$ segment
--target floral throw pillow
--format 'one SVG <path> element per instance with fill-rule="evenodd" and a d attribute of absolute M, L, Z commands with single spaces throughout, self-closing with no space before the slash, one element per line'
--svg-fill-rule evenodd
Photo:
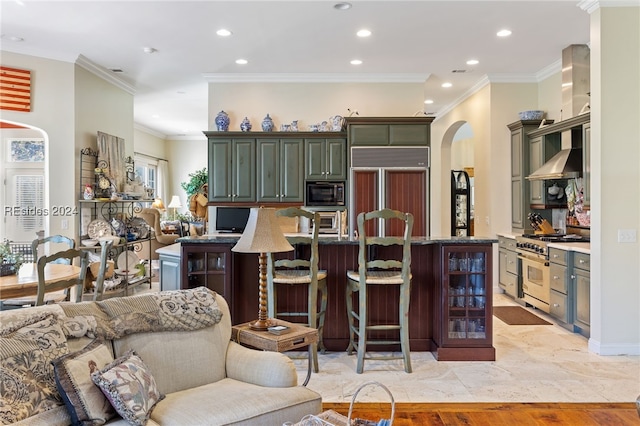
<path fill-rule="evenodd" d="M 10 424 L 49 410 L 62 404 L 55 385 L 53 371 L 50 361 L 68 352 L 66 339 L 57 318 L 54 314 L 40 314 L 9 324 L 4 324 L 0 330 L 0 424 Z"/>
<path fill-rule="evenodd" d="M 114 361 L 109 348 L 101 340 L 95 340 L 81 350 L 64 356 L 53 361 L 56 384 L 59 392 L 71 417 L 73 425 L 102 425 L 116 414 L 110 402 L 101 391 L 93 382 L 90 374 L 97 371 Z"/>
<path fill-rule="evenodd" d="M 166 397 L 158 391 L 156 383 L 151 373 L 140 357 L 130 350 L 121 357 L 91 375 L 91 379 L 102 391 L 118 414 L 133 425 L 142 426 L 146 424 L 155 405 Z"/>

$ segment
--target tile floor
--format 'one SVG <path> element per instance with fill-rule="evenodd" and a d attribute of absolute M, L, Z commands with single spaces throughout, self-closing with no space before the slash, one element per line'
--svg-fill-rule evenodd
<path fill-rule="evenodd" d="M 640 356 L 601 356 L 587 352 L 587 339 L 564 329 L 558 325 L 510 326 L 494 317 L 494 346 L 496 350 L 496 362 L 437 362 L 431 353 L 415 352 L 411 353 L 413 373 L 404 373 L 402 361 L 365 361 L 363 374 L 355 374 L 356 357 L 348 355 L 344 352 L 319 355 L 320 372 L 312 375 L 308 387 L 320 393 L 324 402 L 350 402 L 356 389 L 367 381 L 377 381 L 389 388 L 396 402 L 633 402 L 640 394 Z M 365 386 L 357 397 L 357 401 L 366 402 L 390 401 L 383 389 L 376 386 Z M 514 301 L 500 294 L 495 296 L 494 305 L 514 305 Z M 295 360 L 301 382 L 306 374 L 306 360 Z M 551 320 L 547 315 L 536 310 L 536 314 Z"/>
<path fill-rule="evenodd" d="M 319 354 L 319 373 L 312 374 L 308 387 L 320 393 L 324 402 L 350 402 L 356 390 L 366 382 L 375 381 L 382 383 L 390 390 L 396 402 L 634 402 L 640 393 L 640 356 L 601 356 L 587 352 L 587 339 L 577 334 L 571 333 L 558 325 L 510 326 L 494 317 L 494 346 L 496 350 L 496 362 L 438 362 L 429 352 L 415 352 L 411 354 L 413 373 L 404 373 L 402 361 L 366 361 L 363 374 L 355 374 L 356 357 L 342 352 Z M 362 402 L 384 402 L 391 400 L 382 388 L 372 385 L 363 387 L 356 400 Z M 300 382 L 304 381 L 307 371 L 307 359 L 294 359 Z M 494 306 L 515 305 L 513 300 L 498 293 L 494 298 Z M 552 318 L 538 310 L 534 312 L 552 322 Z M 154 281 L 151 291 L 158 291 L 158 283 Z M 149 291 L 148 287 L 140 285 L 139 292 Z"/>

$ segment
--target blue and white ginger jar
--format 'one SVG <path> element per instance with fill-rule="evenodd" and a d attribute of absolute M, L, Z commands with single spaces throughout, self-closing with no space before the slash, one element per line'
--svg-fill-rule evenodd
<path fill-rule="evenodd" d="M 240 126 L 241 131 L 245 132 L 249 132 L 250 131 L 252 127 L 250 122 L 248 118 L 246 116 L 241 123 Z"/>
<path fill-rule="evenodd" d="M 218 131 L 228 131 L 230 120 L 228 114 L 222 110 L 217 115 L 215 119 L 215 121 L 216 127 Z"/>
<path fill-rule="evenodd" d="M 271 118 L 268 113 L 264 119 L 263 118 L 262 125 L 262 130 L 265 132 L 269 132 L 273 131 L 274 125 L 272 118 Z"/>

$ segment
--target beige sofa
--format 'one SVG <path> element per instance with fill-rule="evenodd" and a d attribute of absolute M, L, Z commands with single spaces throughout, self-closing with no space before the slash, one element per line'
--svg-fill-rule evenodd
<path fill-rule="evenodd" d="M 11 327 L 28 317 L 51 313 L 61 322 L 89 318 L 89 331 L 79 337 L 65 334 L 68 352 L 75 353 L 92 342 L 94 337 L 111 338 L 105 341 L 116 358 L 132 349 L 147 365 L 157 384 L 158 391 L 166 395 L 151 412 L 149 425 L 281 425 L 287 421 L 296 422 L 307 414 L 321 412 L 321 397 L 316 392 L 298 385 L 297 373 L 291 360 L 283 354 L 248 349 L 231 341 L 231 320 L 228 305 L 222 297 L 204 288 L 199 288 L 112 299 L 96 302 L 68 303 L 0 312 L 0 344 L 11 346 Z M 60 401 L 51 408 L 15 423 L 19 425 L 70 425 L 71 419 L 64 403 Z M 3 384 L 3 394 L 0 400 L 0 412 L 12 409 L 7 405 L 11 398 Z M 118 417 L 108 420 L 108 425 L 127 425 L 124 419 Z M 217 322 L 213 325 L 205 323 L 212 318 Z M 93 318 L 97 320 L 95 326 L 90 325 Z"/>

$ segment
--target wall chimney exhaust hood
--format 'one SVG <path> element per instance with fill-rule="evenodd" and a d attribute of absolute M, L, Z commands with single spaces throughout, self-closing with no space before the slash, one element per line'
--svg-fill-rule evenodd
<path fill-rule="evenodd" d="M 541 167 L 533 173 L 525 178 L 531 180 L 565 179 L 579 177 L 582 171 L 582 149 L 579 148 L 562 149 Z"/>

